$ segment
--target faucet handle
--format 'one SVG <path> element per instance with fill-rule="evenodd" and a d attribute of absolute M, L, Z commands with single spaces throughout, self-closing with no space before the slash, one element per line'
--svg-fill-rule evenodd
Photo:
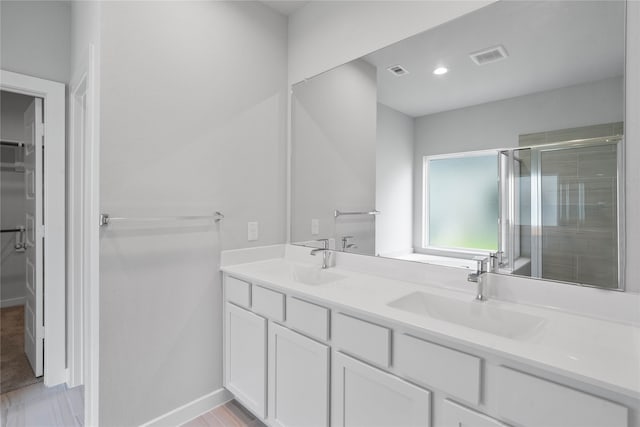
<path fill-rule="evenodd" d="M 344 252 L 346 249 L 355 247 L 355 244 L 350 243 L 349 241 L 350 239 L 354 239 L 354 236 L 343 236 L 341 240 L 342 242 L 342 248 Z"/>
<path fill-rule="evenodd" d="M 502 251 L 495 251 L 497 252 L 492 252 L 489 254 L 490 260 L 490 271 L 493 272 L 498 272 L 499 268 L 504 266 L 504 260 L 503 262 L 504 252 Z"/>
<path fill-rule="evenodd" d="M 475 256 L 474 255 L 473 260 L 477 262 L 477 266 L 476 275 L 479 275 L 487 272 L 487 265 L 489 258 L 485 256 Z"/>

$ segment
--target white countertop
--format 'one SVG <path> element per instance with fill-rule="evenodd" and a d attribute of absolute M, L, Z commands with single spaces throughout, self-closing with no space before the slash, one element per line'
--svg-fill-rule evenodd
<path fill-rule="evenodd" d="M 516 339 L 512 339 L 394 308 L 386 304 L 417 291 L 451 298 L 469 300 L 469 293 L 444 288 L 413 283 L 364 274 L 339 268 L 332 268 L 328 271 L 345 277 L 337 281 L 318 285 L 308 285 L 295 280 L 291 272 L 295 265 L 302 265 L 283 258 L 265 260 L 225 266 L 221 268 L 224 272 L 245 280 L 257 282 L 328 305 L 363 313 L 395 323 L 414 328 L 418 328 L 451 341 L 473 346 L 482 350 L 548 370 L 589 384 L 640 400 L 640 327 L 582 316 L 551 309 L 490 299 L 479 304 L 545 318 L 544 324 L 531 333 Z"/>

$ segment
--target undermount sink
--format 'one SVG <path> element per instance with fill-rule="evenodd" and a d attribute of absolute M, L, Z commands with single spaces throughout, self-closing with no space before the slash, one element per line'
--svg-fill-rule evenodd
<path fill-rule="evenodd" d="M 513 339 L 522 338 L 534 332 L 545 322 L 544 318 L 505 309 L 483 302 L 472 300 L 467 301 L 419 292 L 415 292 L 389 303 L 388 306 L 412 313 L 452 323 L 469 328 Z"/>
<path fill-rule="evenodd" d="M 321 268 L 316 266 L 312 266 L 294 265 L 291 271 L 292 280 L 309 285 L 323 285 L 343 279 L 345 276 Z"/>

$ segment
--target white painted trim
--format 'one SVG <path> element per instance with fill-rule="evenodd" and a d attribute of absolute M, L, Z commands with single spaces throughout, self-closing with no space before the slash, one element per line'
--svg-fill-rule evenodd
<path fill-rule="evenodd" d="M 25 304 L 25 297 L 19 297 L 17 298 L 12 298 L 8 299 L 0 300 L 0 308 L 5 308 L 23 305 Z"/>
<path fill-rule="evenodd" d="M 84 250 L 86 233 L 84 232 L 87 222 L 84 217 L 86 201 L 84 195 L 85 170 L 84 161 L 85 145 L 89 139 L 86 123 L 86 108 L 81 105 L 88 92 L 87 80 L 88 58 L 84 59 L 80 76 L 72 80 L 69 92 L 69 127 L 67 208 L 69 224 L 67 238 L 68 247 L 67 268 L 68 298 L 67 325 L 67 365 L 69 374 L 67 384 L 71 388 L 83 384 L 83 329 L 84 325 L 83 314 L 83 288 L 87 251 Z"/>
<path fill-rule="evenodd" d="M 66 325 L 65 252 L 65 204 L 59 201 L 65 199 L 65 128 L 66 124 L 65 111 L 65 85 L 60 83 L 2 70 L 0 70 L 0 89 L 7 91 L 43 98 L 45 135 L 44 139 L 44 219 L 46 237 L 44 241 L 44 270 L 46 274 L 46 290 L 44 297 L 44 315 L 45 331 L 44 384 L 49 387 L 66 382 L 66 356 Z"/>
<path fill-rule="evenodd" d="M 223 387 L 213 392 L 203 396 L 162 415 L 143 424 L 142 427 L 179 426 L 219 406 L 228 402 L 233 399 L 232 394 Z"/>
<path fill-rule="evenodd" d="M 100 210 L 100 93 L 98 60 L 99 56 L 94 45 L 89 43 L 87 52 L 86 69 L 86 131 L 83 161 L 85 171 L 84 196 L 83 204 L 85 211 L 84 215 L 86 222 L 84 230 L 84 255 L 83 278 L 85 282 L 83 290 L 83 311 L 86 315 L 83 319 L 83 370 L 85 418 L 83 423 L 88 426 L 95 426 L 99 424 L 99 360 L 100 278 L 99 274 L 100 246 L 99 214 Z"/>

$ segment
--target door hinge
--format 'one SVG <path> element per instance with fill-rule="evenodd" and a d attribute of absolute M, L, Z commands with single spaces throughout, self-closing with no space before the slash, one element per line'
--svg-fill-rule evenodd
<path fill-rule="evenodd" d="M 44 325 L 42 325 L 38 327 L 38 332 L 37 336 L 40 337 L 44 338 L 45 337 L 46 329 Z"/>
<path fill-rule="evenodd" d="M 46 232 L 45 225 L 41 225 L 38 230 L 40 237 L 44 237 L 45 235 L 45 230 Z"/>

